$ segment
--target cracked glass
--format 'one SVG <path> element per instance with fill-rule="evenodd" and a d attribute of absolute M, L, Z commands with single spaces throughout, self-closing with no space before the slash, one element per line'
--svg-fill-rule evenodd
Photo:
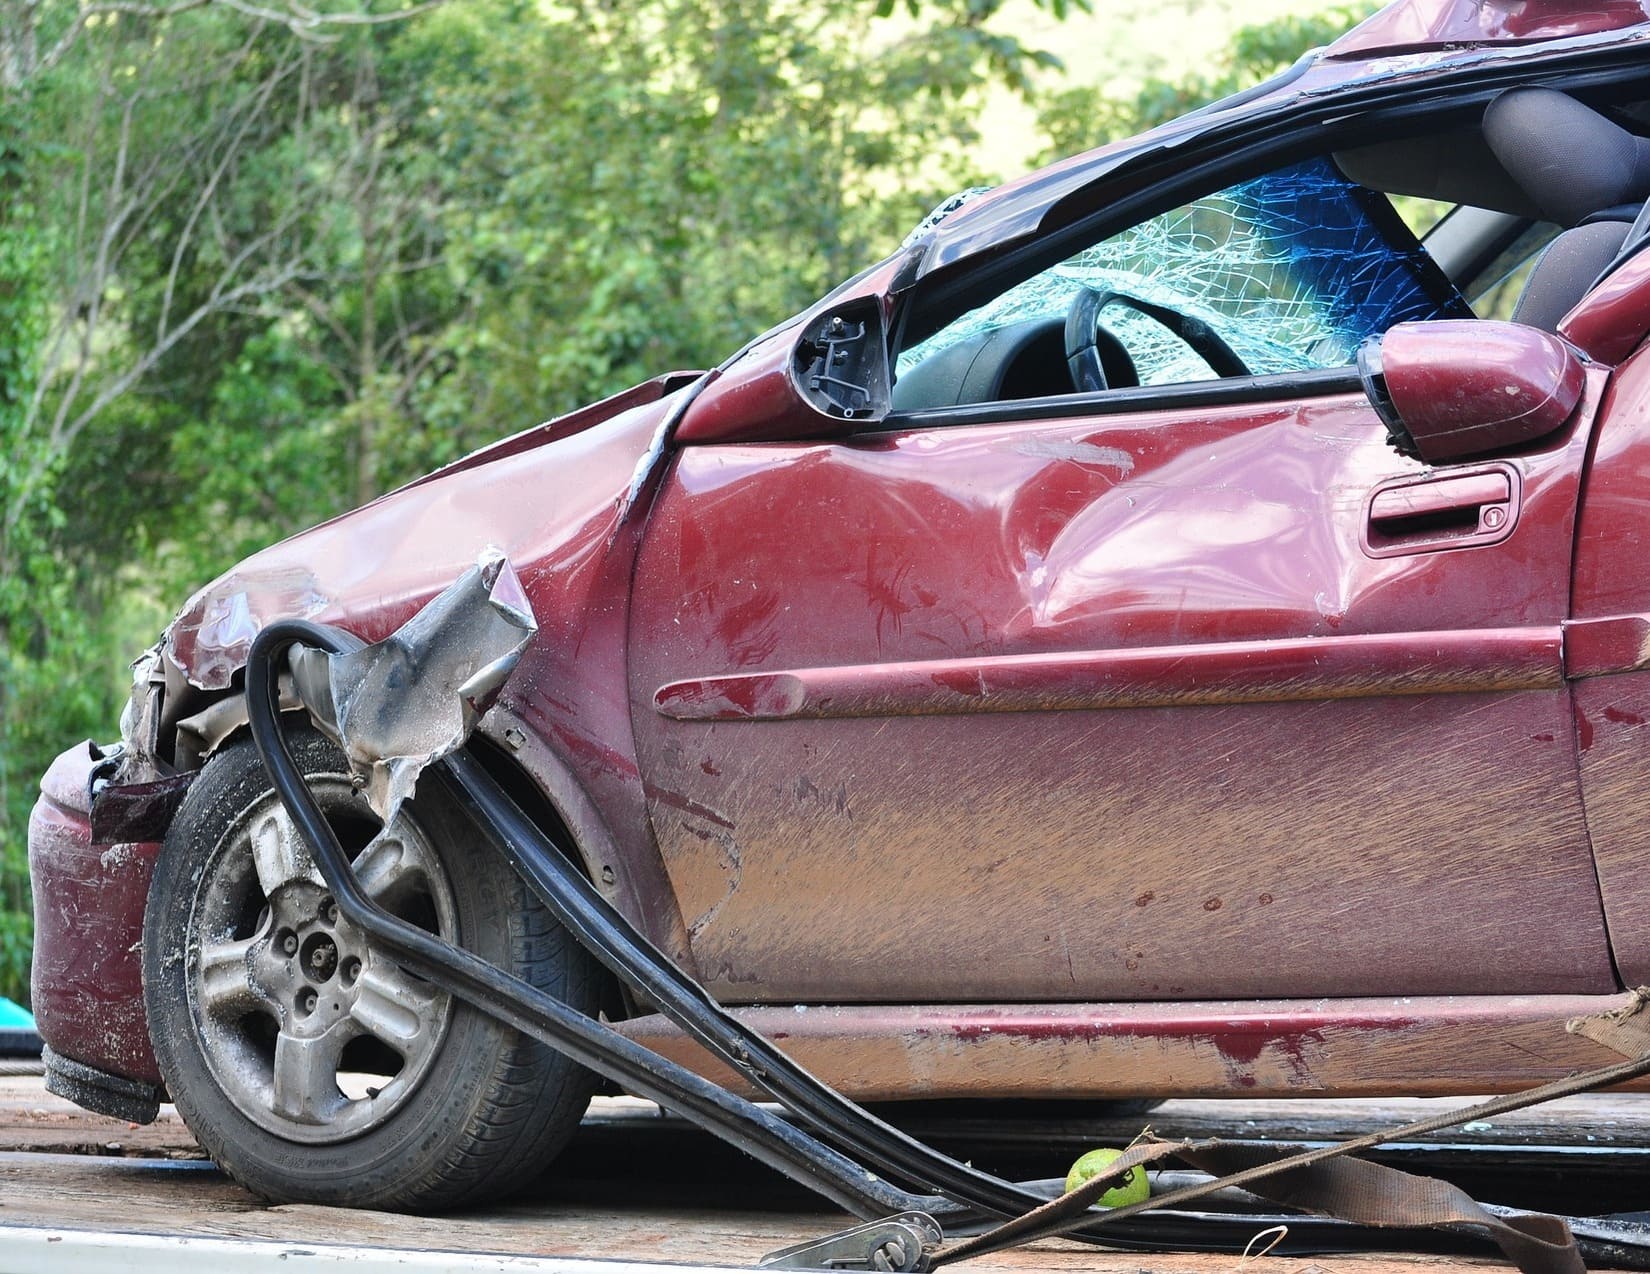
<path fill-rule="evenodd" d="M 948 348 L 1009 325 L 1063 316 L 1082 288 L 1118 293 L 1199 320 L 1220 336 L 1253 375 L 1267 375 L 1346 365 L 1363 339 L 1403 321 L 1471 316 L 1471 311 L 1382 195 L 1351 182 L 1326 158 L 1316 158 L 1242 183 L 1147 220 L 1036 275 L 963 316 L 898 358 L 900 375 Z M 1100 325 L 1118 339 L 1131 357 L 1139 386 L 1211 379 L 1215 374 L 1201 356 L 1160 322 L 1115 302 L 1101 310 Z M 1070 392 L 1070 384 L 1049 387 L 1048 393 Z"/>

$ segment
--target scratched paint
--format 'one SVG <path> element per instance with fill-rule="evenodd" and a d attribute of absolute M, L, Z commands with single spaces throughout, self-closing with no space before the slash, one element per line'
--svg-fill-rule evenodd
<path fill-rule="evenodd" d="M 1400 1090 L 1420 1095 L 1465 1095 L 1526 1087 L 1612 1060 L 1606 1049 L 1564 1031 L 1566 1019 L 1619 1006 L 1622 996 L 1474 997 L 1143 1004 L 813 1006 L 802 1016 L 785 1005 L 734 1010 L 739 1019 L 776 1042 L 815 1075 L 859 1100 L 984 1095 L 1064 1098 L 1175 1095 L 1372 1095 Z M 624 1034 L 737 1088 L 740 1081 L 658 1014 L 623 1023 Z"/>
<path fill-rule="evenodd" d="M 92 844 L 85 794 L 85 775 L 92 758 L 84 745 L 58 762 L 43 780 L 43 794 L 30 815 L 29 836 L 35 915 L 34 1013 L 43 1042 L 61 1055 L 150 1083 L 161 1082 L 149 1041 L 139 986 L 143 909 L 158 844 Z"/>
<path fill-rule="evenodd" d="M 1579 5 L 1562 0 L 1484 0 L 1478 3 L 1440 3 L 1436 0 L 1403 0 L 1390 6 L 1329 46 L 1331 57 L 1366 57 L 1376 52 L 1445 47 L 1460 48 L 1483 42 L 1528 41 L 1570 37 L 1619 30 L 1645 22 L 1650 12 L 1639 0 L 1614 0 L 1610 3 Z"/>
<path fill-rule="evenodd" d="M 1607 990 L 1614 984 L 1574 767 L 1568 703 L 1557 660 L 1586 422 L 1519 457 L 1520 520 L 1506 541 L 1465 552 L 1369 557 L 1361 546 L 1368 501 L 1381 483 L 1425 471 L 1394 452 L 1364 399 L 1334 396 L 1297 403 L 882 434 L 848 442 L 686 447 L 663 489 L 639 557 L 633 616 L 632 712 L 657 843 L 674 889 L 693 902 L 693 952 L 714 990 L 732 1000 L 1184 999 L 1208 996 Z M 1515 677 L 1513 647 L 1461 656 L 1474 678 L 1410 696 L 1409 671 L 1347 656 L 1350 681 L 1337 681 L 1329 656 L 1369 641 L 1436 660 L 1455 640 L 1497 626 L 1542 633 L 1533 681 Z M 1300 656 L 1291 673 L 1245 662 L 1248 644 Z M 1131 469 L 1073 463 L 1074 449 L 1127 453 Z M 1230 682 L 1212 674 L 1225 642 L 1234 654 Z M 1161 657 L 1161 684 L 1127 661 Z M 1095 710 L 1112 690 L 1129 712 Z"/>

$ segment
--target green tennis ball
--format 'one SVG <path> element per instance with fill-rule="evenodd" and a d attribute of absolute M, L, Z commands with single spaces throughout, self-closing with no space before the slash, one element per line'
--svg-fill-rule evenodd
<path fill-rule="evenodd" d="M 1150 1198 L 1150 1183 L 1143 1167 L 1134 1166 L 1096 1200 L 1099 1206 L 1110 1208 L 1143 1202 Z M 1087 1152 L 1077 1159 L 1070 1169 L 1065 1182 L 1066 1192 L 1070 1192 L 1111 1165 L 1124 1152 L 1110 1148 L 1099 1148 Z"/>

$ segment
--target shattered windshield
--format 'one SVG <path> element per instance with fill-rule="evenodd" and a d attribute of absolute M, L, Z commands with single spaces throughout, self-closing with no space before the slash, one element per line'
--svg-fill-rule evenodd
<path fill-rule="evenodd" d="M 1201 320 L 1216 331 L 1256 376 L 1347 364 L 1363 339 L 1402 321 L 1472 316 L 1468 307 L 1380 194 L 1349 182 L 1328 159 L 1317 158 L 1228 188 L 1143 222 L 1044 271 L 967 314 L 898 357 L 900 375 L 945 349 L 1011 324 L 1063 315 L 1081 288 L 1122 293 Z M 1198 354 L 1156 321 L 1120 304 L 1103 310 L 1100 324 L 1120 340 L 1134 362 L 1139 385 L 1159 385 L 1211 378 L 1212 371 Z"/>

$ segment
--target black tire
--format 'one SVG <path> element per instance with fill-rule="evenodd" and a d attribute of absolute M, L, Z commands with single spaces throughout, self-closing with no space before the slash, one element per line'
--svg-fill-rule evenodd
<path fill-rule="evenodd" d="M 530 1183 L 571 1137 L 594 1088 L 594 1076 L 556 1052 L 400 971 L 340 918 L 306 860 L 289 854 L 277 803 L 252 744 L 244 740 L 227 746 L 207 764 L 179 810 L 157 861 L 144 926 L 144 995 L 156 1056 L 173 1101 L 200 1143 L 225 1171 L 266 1199 L 400 1210 L 440 1210 L 482 1197 L 495 1198 Z M 400 843 L 380 850 L 386 905 L 588 1014 L 597 1011 L 599 970 L 461 816 L 431 796 L 409 804 Z M 295 759 L 352 854 L 359 852 L 380 824 L 349 786 L 342 754 L 318 733 L 305 728 L 290 735 Z"/>

